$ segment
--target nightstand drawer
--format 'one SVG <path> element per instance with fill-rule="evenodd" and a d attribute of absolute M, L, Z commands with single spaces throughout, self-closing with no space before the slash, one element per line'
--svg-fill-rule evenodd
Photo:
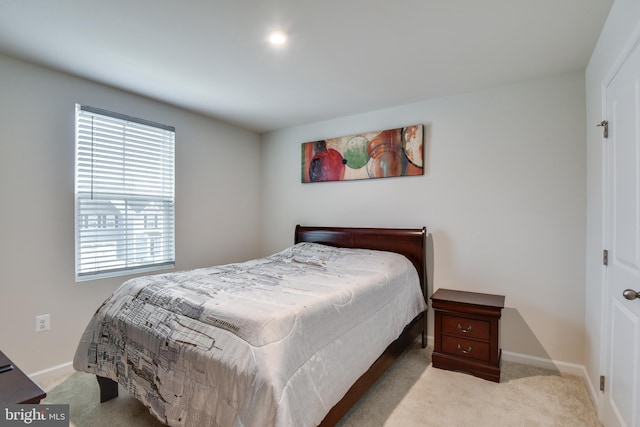
<path fill-rule="evenodd" d="M 490 344 L 486 342 L 467 340 L 456 337 L 448 336 L 442 336 L 442 352 L 457 356 L 459 357 L 468 358 L 489 362 L 490 360 Z"/>
<path fill-rule="evenodd" d="M 476 339 L 489 340 L 490 338 L 490 327 L 491 325 L 489 321 L 485 321 L 454 316 L 443 314 L 442 317 L 442 333 L 467 337 Z"/>

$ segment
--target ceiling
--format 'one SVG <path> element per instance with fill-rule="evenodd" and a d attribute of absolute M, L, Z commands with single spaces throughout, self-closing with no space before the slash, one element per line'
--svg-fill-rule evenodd
<path fill-rule="evenodd" d="M 0 0 L 0 52 L 221 119 L 257 132 L 262 132 L 558 74 L 584 70 L 614 0 L 201 0 Z M 266 41 L 269 31 L 282 28 L 290 37 L 287 46 L 274 47 Z"/>

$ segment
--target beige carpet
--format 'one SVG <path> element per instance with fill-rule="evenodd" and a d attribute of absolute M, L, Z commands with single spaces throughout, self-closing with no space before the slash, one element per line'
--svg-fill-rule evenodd
<path fill-rule="evenodd" d="M 445 427 L 466 426 L 573 426 L 580 427 L 601 426 L 583 379 L 514 363 L 503 362 L 501 383 L 493 383 L 466 374 L 435 369 L 430 364 L 430 349 L 421 349 L 416 343 L 389 370 L 345 417 L 339 427 L 406 427 L 429 426 Z M 126 394 L 121 387 L 119 398 L 100 404 L 96 377 L 87 374 L 75 373 L 50 389 L 43 384 L 49 395 L 43 403 L 70 403 L 71 427 L 121 427 L 160 426 L 143 405 Z"/>

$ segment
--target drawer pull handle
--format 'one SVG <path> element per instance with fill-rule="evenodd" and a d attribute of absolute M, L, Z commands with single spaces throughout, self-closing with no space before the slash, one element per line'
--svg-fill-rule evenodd
<path fill-rule="evenodd" d="M 472 328 L 472 325 L 469 325 L 467 328 L 463 328 L 459 322 L 457 325 L 457 329 L 461 331 L 461 332 L 466 334 L 467 333 L 471 332 Z"/>
<path fill-rule="evenodd" d="M 472 351 L 472 347 L 470 345 L 466 350 L 462 348 L 460 344 L 457 344 L 457 349 L 464 354 L 467 354 L 471 352 Z"/>

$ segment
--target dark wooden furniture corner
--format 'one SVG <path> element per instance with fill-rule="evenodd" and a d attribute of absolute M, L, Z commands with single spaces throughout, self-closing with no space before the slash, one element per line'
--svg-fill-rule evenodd
<path fill-rule="evenodd" d="M 505 297 L 501 295 L 486 294 L 445 289 L 438 289 L 431 297 L 434 314 L 434 350 L 432 356 L 432 363 L 434 367 L 442 369 L 467 372 L 490 381 L 499 382 L 501 367 L 501 350 L 499 346 L 499 322 L 504 304 Z"/>
<path fill-rule="evenodd" d="M 21 370 L 0 350 L 0 367 L 11 365 L 12 369 L 0 373 L 0 403 L 11 404 L 38 404 L 47 394 Z"/>

